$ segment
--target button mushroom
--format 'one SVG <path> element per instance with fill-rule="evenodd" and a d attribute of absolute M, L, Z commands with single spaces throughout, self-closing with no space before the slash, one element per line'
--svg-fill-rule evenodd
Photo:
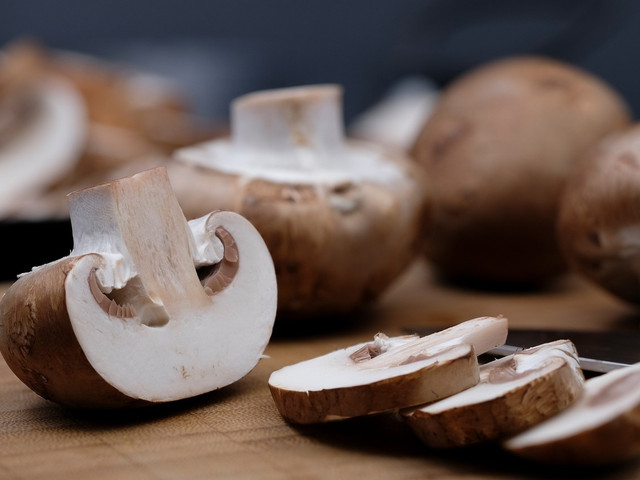
<path fill-rule="evenodd" d="M 71 194 L 69 199 L 74 245 L 70 256 L 37 268 L 19 278 L 0 301 L 0 350 L 9 366 L 21 380 L 44 398 L 75 407 L 115 407 L 141 403 L 172 401 L 208 392 L 240 379 L 256 365 L 270 337 L 275 314 L 277 294 L 274 269 L 266 247 L 259 234 L 247 220 L 232 212 L 215 212 L 187 223 L 173 194 L 164 168 L 158 168 Z"/>
<path fill-rule="evenodd" d="M 437 400 L 470 387 L 478 382 L 478 365 L 476 356 L 504 343 L 507 333 L 507 319 L 502 317 L 480 317 L 424 337 L 410 336 L 390 337 L 378 333 L 373 341 L 359 344 L 283 368 L 272 373 L 269 379 L 269 387 L 278 410 L 288 422 L 303 424 L 331 421 L 394 410 Z"/>
<path fill-rule="evenodd" d="M 617 297 L 640 306 L 640 214 L 638 207 L 640 200 L 640 125 L 636 124 L 624 131 L 609 135 L 593 149 L 570 177 L 561 200 L 558 221 L 558 233 L 563 252 L 572 268 L 591 281 Z"/>
<path fill-rule="evenodd" d="M 70 83 L 59 76 L 51 74 L 40 74 L 39 58 L 36 53 L 17 48 L 0 53 L 0 218 L 9 215 L 21 201 L 60 179 L 73 170 L 83 150 L 87 134 L 86 121 L 87 114 L 83 99 Z"/>
<path fill-rule="evenodd" d="M 439 272 L 450 279 L 495 284 L 514 283 L 530 286 L 546 281 L 565 270 L 566 266 L 558 245 L 555 228 L 559 197 L 567 177 L 588 149 L 609 133 L 626 127 L 630 120 L 629 110 L 621 97 L 600 79 L 568 64 L 546 58 L 516 57 L 492 62 L 464 75 L 446 88 L 413 147 L 412 154 L 425 171 L 430 199 L 424 244 L 427 256 Z"/>
<path fill-rule="evenodd" d="M 201 215 L 204 210 L 221 208 L 238 212 L 252 222 L 265 239 L 275 263 L 279 290 L 279 318 L 350 312 L 375 298 L 402 272 L 414 255 L 421 220 L 422 198 L 418 168 L 406 159 L 388 154 L 378 146 L 345 139 L 340 108 L 341 89 L 333 84 L 256 92 L 236 99 L 231 108 L 231 138 L 216 140 L 178 150 L 168 170 L 178 198 L 187 217 Z"/>
<path fill-rule="evenodd" d="M 452 396 L 425 406 L 402 412 L 403 416 L 416 434 L 427 446 L 439 448 L 461 446 L 507 438 L 547 419 L 571 405 L 582 392 L 584 377 L 579 365 L 575 348 L 569 340 L 560 340 L 521 351 L 480 366 L 480 379 L 478 384 Z"/>
<path fill-rule="evenodd" d="M 520 456 L 540 462 L 562 464 L 601 465 L 627 460 L 640 455 L 640 390 L 638 386 L 640 379 L 640 363 L 631 366 L 611 371 L 603 375 L 589 379 L 585 382 L 584 393 L 576 403 L 558 415 L 506 441 L 504 445 L 508 450 Z"/>

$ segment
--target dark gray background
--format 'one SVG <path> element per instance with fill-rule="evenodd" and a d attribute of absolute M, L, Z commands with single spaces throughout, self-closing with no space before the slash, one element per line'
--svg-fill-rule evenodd
<path fill-rule="evenodd" d="M 538 0 L 476 0 L 245 0 L 223 1 L 185 0 L 86 0 L 3 0 L 0 4 L 0 42 L 4 43 L 29 34 L 52 47 L 83 51 L 125 61 L 174 77 L 186 87 L 198 111 L 213 117 L 225 117 L 230 99 L 252 90 L 310 83 L 337 82 L 345 86 L 345 114 L 348 119 L 365 108 L 381 95 L 391 82 L 405 75 L 421 72 L 443 85 L 464 70 L 495 57 L 512 54 L 541 53 L 570 61 L 604 78 L 622 93 L 636 112 L 640 111 L 640 70 L 637 50 L 640 43 L 640 2 L 629 0 Z"/>

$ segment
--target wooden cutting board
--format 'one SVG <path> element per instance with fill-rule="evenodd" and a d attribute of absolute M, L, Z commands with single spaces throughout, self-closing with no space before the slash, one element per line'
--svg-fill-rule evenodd
<path fill-rule="evenodd" d="M 573 276 L 564 277 L 547 290 L 532 292 L 494 292 L 462 289 L 436 283 L 426 265 L 417 262 L 374 308 L 340 326 L 324 327 L 318 323 L 312 331 L 274 335 L 264 358 L 248 376 L 230 387 L 194 399 L 141 410 L 105 412 L 75 411 L 62 408 L 38 397 L 18 380 L 4 362 L 0 360 L 0 479 L 192 479 L 354 479 L 464 478 L 485 479 L 566 478 L 575 474 L 588 478 L 640 479 L 640 461 L 601 470 L 567 471 L 531 464 L 515 458 L 493 445 L 450 451 L 432 451 L 423 446 L 400 420 L 389 414 L 326 424 L 296 428 L 284 423 L 274 406 L 266 382 L 273 369 L 369 339 L 380 330 L 391 335 L 402 333 L 405 326 L 424 325 L 443 327 L 477 316 L 503 314 L 509 318 L 510 326 L 571 328 L 595 330 L 626 329 L 633 335 L 640 335 L 640 314 L 635 310 Z"/>

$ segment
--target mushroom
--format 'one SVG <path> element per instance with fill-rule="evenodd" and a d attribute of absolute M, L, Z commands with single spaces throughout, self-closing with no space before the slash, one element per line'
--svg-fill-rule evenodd
<path fill-rule="evenodd" d="M 491 62 L 465 74 L 445 88 L 436 107 L 426 122 L 412 149 L 412 155 L 425 170 L 430 201 L 425 228 L 424 247 L 428 259 L 445 278 L 472 283 L 538 285 L 565 271 L 566 265 L 559 248 L 555 229 L 559 199 L 567 177 L 588 149 L 609 133 L 626 127 L 630 121 L 630 112 L 622 98 L 604 81 L 576 67 L 543 57 L 514 57 Z"/>
<path fill-rule="evenodd" d="M 503 445 L 511 452 L 522 457 L 545 463 L 564 464 L 601 465 L 624 461 L 640 455 L 640 390 L 638 386 L 640 379 L 640 363 L 611 371 L 601 376 L 588 379 L 585 383 L 583 395 L 574 405 L 552 418 L 506 441 Z"/>
<path fill-rule="evenodd" d="M 427 446 L 439 448 L 462 446 L 507 438 L 547 419 L 571 405 L 582 392 L 584 376 L 578 362 L 575 347 L 569 340 L 559 340 L 527 349 L 480 366 L 480 381 L 475 386 L 442 400 L 423 406 L 401 412 L 412 429 Z"/>
<path fill-rule="evenodd" d="M 38 69 L 36 56 L 17 48 L 3 53 L 0 57 L 0 217 L 4 217 L 13 210 L 15 204 L 62 178 L 73 170 L 83 150 L 86 138 L 86 109 L 82 98 L 70 83 L 58 76 L 49 74 L 34 74 Z"/>
<path fill-rule="evenodd" d="M 208 125 L 191 112 L 181 92 L 164 78 L 134 69 L 128 66 L 73 52 L 48 49 L 33 41 L 20 39 L 0 52 L 0 166 L 3 162 L 7 171 L 2 179 L 11 179 L 5 187 L 0 182 L 0 200 L 7 200 L 0 205 L 0 216 L 14 220 L 35 220 L 64 219 L 68 216 L 66 198 L 68 192 L 108 181 L 165 163 L 170 154 L 177 148 L 221 134 L 222 128 Z M 3 158 L 16 149 L 3 154 L 5 145 L 30 146 L 31 151 L 11 155 L 20 159 L 11 163 Z M 63 98 L 72 96 L 82 116 L 60 109 L 71 101 Z M 55 100 L 57 117 L 41 120 L 52 107 L 40 97 Z M 47 124 L 39 127 L 40 133 L 27 131 L 37 129 L 38 120 Z M 58 85 L 64 84 L 63 96 Z M 55 78 L 55 89 L 49 86 Z M 67 160 L 64 165 L 59 158 Z"/>
<path fill-rule="evenodd" d="M 292 423 L 305 424 L 331 421 L 395 410 L 437 400 L 475 385 L 479 381 L 477 356 L 503 344 L 507 334 L 507 319 L 503 317 L 479 317 L 424 337 L 410 336 L 389 337 L 379 332 L 373 341 L 359 344 L 279 369 L 271 374 L 268 383 L 275 404 L 283 418 Z"/>
<path fill-rule="evenodd" d="M 261 236 L 246 219 L 232 212 L 215 212 L 187 223 L 174 196 L 165 169 L 161 167 L 70 194 L 69 201 L 74 247 L 70 255 L 22 275 L 9 289 L 0 302 L 0 350 L 10 368 L 24 383 L 46 399 L 74 407 L 115 407 L 177 400 L 221 388 L 243 377 L 256 365 L 269 339 L 275 316 L 277 294 L 274 268 Z"/>
<path fill-rule="evenodd" d="M 414 257 L 422 213 L 422 198 L 419 169 L 407 159 L 388 154 L 379 146 L 345 139 L 340 108 L 341 89 L 335 85 L 317 85 L 256 92 L 240 97 L 231 104 L 231 137 L 207 142 L 178 150 L 168 170 L 179 201 L 188 218 L 198 216 L 208 209 L 224 209 L 238 212 L 254 224 L 265 240 L 275 264 L 279 291 L 279 318 L 348 313 L 375 299 L 405 268 Z"/>
<path fill-rule="evenodd" d="M 571 267 L 590 281 L 619 298 L 636 305 L 640 305 L 640 213 L 637 208 L 640 201 L 640 124 L 634 124 L 627 129 L 607 136 L 589 154 L 570 177 L 561 199 L 558 221 L 558 233 L 563 252 Z"/>
<path fill-rule="evenodd" d="M 226 128 L 211 125 L 192 111 L 185 93 L 175 84 L 165 77 L 144 71 L 123 63 L 105 60 L 94 56 L 70 51 L 50 50 L 45 53 L 47 57 L 47 69 L 69 80 L 81 94 L 87 104 L 91 123 L 100 127 L 112 127 L 115 143 L 119 129 L 122 135 L 137 135 L 140 141 L 149 142 L 149 148 L 154 147 L 169 154 L 175 149 L 226 132 Z"/>

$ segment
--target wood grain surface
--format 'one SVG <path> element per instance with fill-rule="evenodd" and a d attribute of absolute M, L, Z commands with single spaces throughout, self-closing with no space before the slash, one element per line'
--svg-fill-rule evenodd
<path fill-rule="evenodd" d="M 0 479 L 206 479 L 217 478 L 240 479 L 412 479 L 417 478 L 470 479 L 589 478 L 640 479 L 640 461 L 599 469 L 561 469 L 534 464 L 512 457 L 494 444 L 445 452 L 425 448 L 399 419 L 392 415 L 381 415 L 301 428 L 290 426 L 278 416 L 266 383 L 271 372 L 283 366 L 369 339 L 378 331 L 399 335 L 405 326 L 426 325 L 444 327 L 476 316 L 503 314 L 509 318 L 511 326 L 573 328 L 594 330 L 623 329 L 640 336 L 638 312 L 573 276 L 566 276 L 544 291 L 496 292 L 458 288 L 438 283 L 424 264 L 418 262 L 399 280 L 374 308 L 342 323 L 317 321 L 307 327 L 275 332 L 264 358 L 248 376 L 227 388 L 189 400 L 139 410 L 117 411 L 76 411 L 62 408 L 35 395 L 15 377 L 4 362 L 0 360 Z"/>

